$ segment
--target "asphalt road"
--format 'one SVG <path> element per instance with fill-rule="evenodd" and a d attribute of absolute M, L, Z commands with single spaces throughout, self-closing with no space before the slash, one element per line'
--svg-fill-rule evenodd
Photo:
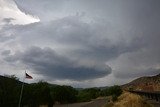
<path fill-rule="evenodd" d="M 106 100 L 104 99 L 96 99 L 90 102 L 78 103 L 71 104 L 59 105 L 55 105 L 52 107 L 102 107 L 106 102 Z"/>
<path fill-rule="evenodd" d="M 97 99 L 88 104 L 81 106 L 82 107 L 101 107 L 106 104 L 106 100 L 104 99 Z"/>

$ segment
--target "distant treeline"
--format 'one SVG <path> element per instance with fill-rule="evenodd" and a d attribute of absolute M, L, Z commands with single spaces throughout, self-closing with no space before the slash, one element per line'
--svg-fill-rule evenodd
<path fill-rule="evenodd" d="M 112 95 L 113 96 L 113 100 L 116 100 L 117 96 L 119 96 L 122 92 L 121 88 L 119 86 L 115 86 L 109 87 L 104 89 L 96 88 L 78 89 L 80 90 L 74 88 L 70 86 L 65 86 L 53 85 L 46 82 L 41 81 L 41 82 L 30 84 L 25 84 L 24 87 L 22 99 L 21 107 L 25 106 L 30 107 L 39 107 L 39 105 L 48 105 L 48 107 L 52 107 L 55 103 L 63 104 L 68 103 L 82 102 L 89 101 L 98 97 L 104 96 L 108 96 Z M 15 76 L 3 77 L 1 75 L 0 80 L 0 107 L 17 107 L 18 105 L 18 104 L 20 93 L 22 83 L 18 81 L 18 80 Z"/>

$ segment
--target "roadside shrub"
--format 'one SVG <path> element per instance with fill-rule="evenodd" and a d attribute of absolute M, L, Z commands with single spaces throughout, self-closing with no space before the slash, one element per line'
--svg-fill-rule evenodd
<path fill-rule="evenodd" d="M 112 96 L 112 100 L 113 102 L 117 101 L 118 97 L 119 96 L 113 95 Z"/>

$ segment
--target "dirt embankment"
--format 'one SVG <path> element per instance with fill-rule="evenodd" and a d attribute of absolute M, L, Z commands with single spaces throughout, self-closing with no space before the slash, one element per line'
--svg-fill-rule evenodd
<path fill-rule="evenodd" d="M 118 101 L 114 102 L 115 103 L 111 102 L 109 103 L 104 106 L 105 107 L 153 107 L 153 106 L 145 101 L 141 96 L 127 92 L 124 92 L 120 97 L 119 95 Z"/>

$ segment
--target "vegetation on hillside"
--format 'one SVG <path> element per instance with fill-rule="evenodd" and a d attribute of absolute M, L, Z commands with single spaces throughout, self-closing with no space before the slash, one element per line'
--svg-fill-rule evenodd
<path fill-rule="evenodd" d="M 53 85 L 46 82 L 40 81 L 41 82 L 30 84 L 24 84 L 24 87 L 22 99 L 21 106 L 27 105 L 29 107 L 39 107 L 39 105 L 48 105 L 48 107 L 52 107 L 54 103 L 64 104 L 67 103 L 83 102 L 87 101 L 91 101 L 91 100 L 101 96 L 110 96 L 112 95 L 114 100 L 118 99 L 117 98 L 122 92 L 121 88 L 118 86 L 114 86 L 106 88 L 101 89 L 99 88 L 90 88 L 78 90 L 70 86 L 65 86 Z M 10 76 L 4 77 L 0 76 L 0 107 L 17 107 L 18 105 L 18 104 L 22 82 L 18 81 L 18 79 L 14 76 Z"/>
<path fill-rule="evenodd" d="M 122 94 L 122 90 L 120 86 L 114 85 L 116 86 L 112 86 L 103 90 L 104 97 L 105 96 L 112 96 L 112 101 L 116 101 L 119 95 L 120 96 Z"/>
<path fill-rule="evenodd" d="M 17 78 L 14 76 L 8 76 L 6 77 L 0 76 L 0 107 L 16 107 L 18 103 L 19 95 L 21 84 L 18 80 L 17 82 Z"/>
<path fill-rule="evenodd" d="M 91 101 L 89 100 L 94 99 L 102 95 L 100 94 L 101 92 L 101 90 L 96 88 L 87 88 L 89 89 L 84 89 L 79 91 L 77 97 L 77 101 L 82 102 Z"/>

